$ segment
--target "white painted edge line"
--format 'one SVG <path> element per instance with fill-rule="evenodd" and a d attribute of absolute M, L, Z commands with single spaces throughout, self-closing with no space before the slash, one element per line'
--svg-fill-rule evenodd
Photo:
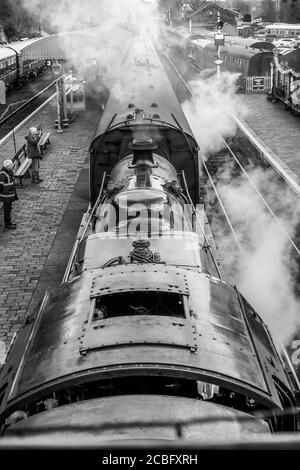
<path fill-rule="evenodd" d="M 20 123 L 2 139 L 0 141 L 0 147 L 8 140 L 9 140 L 12 135 L 17 131 L 29 120 L 36 114 L 52 100 L 53 98 L 57 96 L 57 92 L 56 92 L 52 95 L 43 103 L 35 110 Z M 66 89 L 66 95 L 70 93 L 71 89 L 70 87 L 67 91 Z M 38 96 L 43 92 L 46 90 L 43 90 L 36 95 L 37 96 Z M 54 84 L 52 83 L 51 83 L 46 89 L 47 89 Z"/>
<path fill-rule="evenodd" d="M 281 166 L 254 136 L 245 124 L 243 124 L 241 120 L 234 115 L 233 118 L 241 129 L 249 139 L 256 147 L 260 152 L 269 162 L 281 175 L 285 180 L 293 189 L 300 197 L 300 187 L 297 183 Z M 189 86 L 186 82 L 169 57 L 167 53 L 164 52 L 164 54 L 186 86 L 189 90 L 192 96 L 194 96 L 193 90 Z"/>
<path fill-rule="evenodd" d="M 263 146 L 256 138 L 241 120 L 234 115 L 234 118 L 237 124 L 246 135 L 249 139 L 270 163 L 282 176 L 286 181 L 297 193 L 300 197 L 300 187 L 297 183 L 281 166 L 267 150 Z"/>

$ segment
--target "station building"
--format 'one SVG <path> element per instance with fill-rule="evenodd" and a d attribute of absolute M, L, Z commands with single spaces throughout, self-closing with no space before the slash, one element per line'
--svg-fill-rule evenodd
<path fill-rule="evenodd" d="M 237 28 L 237 24 L 239 19 L 239 13 L 230 9 L 222 7 L 216 3 L 212 2 L 207 2 L 205 1 L 197 10 L 192 13 L 187 14 L 185 17 L 188 22 L 192 20 L 193 28 L 194 29 L 198 28 L 213 29 L 216 27 L 219 14 L 223 23 L 231 26 Z"/>

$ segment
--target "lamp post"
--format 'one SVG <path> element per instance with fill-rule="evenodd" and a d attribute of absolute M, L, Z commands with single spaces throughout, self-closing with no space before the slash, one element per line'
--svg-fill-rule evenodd
<path fill-rule="evenodd" d="M 60 83 L 59 85 L 60 77 L 59 77 L 61 70 L 61 66 L 57 60 L 53 65 L 52 63 L 52 69 L 56 77 L 56 81 L 57 99 L 57 131 L 58 133 L 62 133 L 63 132 L 61 124 L 61 118 L 60 99 Z"/>
<path fill-rule="evenodd" d="M 73 79 L 72 70 L 70 70 L 69 73 L 71 87 L 70 90 L 70 111 L 71 117 L 72 119 L 73 111 Z"/>
<path fill-rule="evenodd" d="M 220 54 L 221 50 L 220 49 L 221 45 L 224 45 L 224 34 L 220 33 L 216 33 L 214 37 L 214 42 L 217 49 L 217 59 L 214 63 L 217 65 L 217 79 L 219 82 L 220 78 L 220 67 L 223 62 L 221 59 L 221 55 Z"/>
<path fill-rule="evenodd" d="M 275 90 L 275 75 L 274 70 L 275 64 L 272 60 L 270 63 L 271 70 L 270 77 L 270 86 L 271 90 L 270 91 L 271 101 L 274 102 L 276 101 Z"/>

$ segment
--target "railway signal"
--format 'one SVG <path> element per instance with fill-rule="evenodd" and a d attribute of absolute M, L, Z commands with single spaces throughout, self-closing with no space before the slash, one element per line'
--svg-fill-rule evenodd
<path fill-rule="evenodd" d="M 224 27 L 224 22 L 222 21 L 220 16 L 220 12 L 218 12 L 217 21 L 217 29 L 222 29 L 223 25 Z"/>

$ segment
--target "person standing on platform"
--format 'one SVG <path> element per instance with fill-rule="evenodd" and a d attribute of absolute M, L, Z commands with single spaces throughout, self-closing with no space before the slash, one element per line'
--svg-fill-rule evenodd
<path fill-rule="evenodd" d="M 0 199 L 3 203 L 4 216 L 5 228 L 10 229 L 16 229 L 16 224 L 11 222 L 11 218 L 12 202 L 19 199 L 18 198 L 15 186 L 14 178 L 12 170 L 13 168 L 13 164 L 12 160 L 8 159 L 4 161 L 2 169 L 0 171 Z"/>
<path fill-rule="evenodd" d="M 41 158 L 41 152 L 38 144 L 40 137 L 37 128 L 31 127 L 29 130 L 29 134 L 24 138 L 27 140 L 27 154 L 28 158 L 32 159 L 32 184 L 40 184 L 43 180 L 39 176 L 39 168 L 40 166 L 39 161 Z"/>

